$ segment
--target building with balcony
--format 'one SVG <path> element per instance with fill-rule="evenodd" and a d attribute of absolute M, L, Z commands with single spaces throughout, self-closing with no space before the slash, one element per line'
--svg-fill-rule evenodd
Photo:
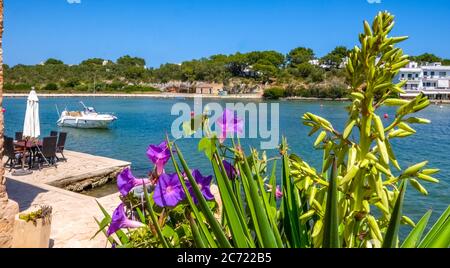
<path fill-rule="evenodd" d="M 410 62 L 406 67 L 401 69 L 395 79 L 398 82 L 405 80 L 407 81 L 403 88 L 405 90 L 405 94 L 401 94 L 401 97 L 408 98 L 412 98 L 423 92 L 429 99 L 438 100 L 450 100 L 450 66 L 444 66 L 439 63 L 429 63 L 421 65 L 415 62 Z"/>

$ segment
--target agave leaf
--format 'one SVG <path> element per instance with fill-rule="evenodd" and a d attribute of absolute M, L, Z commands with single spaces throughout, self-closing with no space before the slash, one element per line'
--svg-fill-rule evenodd
<path fill-rule="evenodd" d="M 415 248 L 418 244 L 426 227 L 432 212 L 432 210 L 429 210 L 419 221 L 416 225 L 408 235 L 401 246 L 401 248 Z"/>
<path fill-rule="evenodd" d="M 403 179 L 399 188 L 399 193 L 391 216 L 386 234 L 383 243 L 382 248 L 396 248 L 397 246 L 398 234 L 401 222 L 402 210 L 405 192 L 407 183 Z"/>
<path fill-rule="evenodd" d="M 449 234 L 450 226 L 450 205 L 444 212 L 429 231 L 417 247 L 422 248 L 443 247 L 448 248 L 450 245 L 450 232 Z"/>
<path fill-rule="evenodd" d="M 323 246 L 325 248 L 340 248 L 339 227 L 339 221 L 338 206 L 337 197 L 338 193 L 337 186 L 337 169 L 336 160 L 333 155 L 333 162 L 330 176 L 328 189 L 327 194 L 326 207 L 324 223 Z"/>

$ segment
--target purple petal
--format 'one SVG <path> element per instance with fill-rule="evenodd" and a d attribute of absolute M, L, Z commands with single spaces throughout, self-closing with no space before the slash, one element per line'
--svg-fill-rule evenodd
<path fill-rule="evenodd" d="M 155 164 L 156 164 L 156 166 L 157 174 L 160 175 L 164 172 L 164 166 L 165 164 L 163 160 L 157 160 Z"/>
<path fill-rule="evenodd" d="M 140 222 L 130 220 L 126 217 L 125 212 L 124 204 L 122 202 L 115 210 L 113 213 L 111 222 L 107 231 L 107 235 L 108 237 L 117 231 L 122 228 L 137 228 L 142 226 L 144 225 Z"/>
<path fill-rule="evenodd" d="M 276 188 L 276 192 L 275 196 L 276 194 L 276 199 L 281 199 L 283 196 L 283 194 L 280 188 L 280 186 L 277 186 Z"/>
<path fill-rule="evenodd" d="M 127 167 L 118 174 L 117 179 L 117 185 L 118 189 L 122 196 L 126 196 L 131 190 L 133 188 L 136 186 L 144 184 L 148 184 L 150 181 L 147 179 L 138 179 L 134 177 L 130 169 Z"/>
<path fill-rule="evenodd" d="M 147 155 L 151 162 L 158 166 L 157 167 L 158 174 L 161 174 L 164 166 L 167 163 L 171 156 L 170 151 L 169 149 L 166 141 L 164 141 L 158 145 L 149 145 L 148 149 L 147 150 Z"/>
<path fill-rule="evenodd" d="M 237 175 L 239 174 L 235 167 L 232 164 L 225 160 L 222 161 L 225 169 L 225 172 L 230 180 L 232 180 L 236 179 Z"/>
<path fill-rule="evenodd" d="M 153 197 L 155 204 L 161 207 L 173 207 L 177 205 L 180 201 L 184 200 L 185 196 L 182 186 L 180 182 L 176 173 L 172 174 L 168 174 L 162 173 L 159 178 L 154 191 Z"/>
<path fill-rule="evenodd" d="M 205 198 L 205 199 L 210 201 L 214 199 L 214 195 L 212 194 L 209 186 L 207 187 L 202 188 L 202 193 Z"/>
<path fill-rule="evenodd" d="M 214 198 L 210 190 L 210 186 L 212 179 L 212 175 L 206 177 L 202 176 L 202 175 L 199 170 L 195 169 L 196 170 L 193 170 L 192 174 L 197 184 L 201 191 L 203 196 L 208 200 L 213 200 Z M 189 187 L 189 191 L 195 202 L 197 203 L 197 198 L 196 198 L 193 190 L 192 187 Z"/>

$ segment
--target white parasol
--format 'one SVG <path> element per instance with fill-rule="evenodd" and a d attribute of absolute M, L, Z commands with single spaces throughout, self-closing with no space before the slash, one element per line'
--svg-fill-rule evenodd
<path fill-rule="evenodd" d="M 39 100 L 35 90 L 31 90 L 28 97 L 27 101 L 27 105 L 24 122 L 23 131 L 23 137 L 26 138 L 38 138 L 40 135 L 40 131 L 39 108 Z"/>
<path fill-rule="evenodd" d="M 32 89 L 29 94 L 27 100 L 27 104 L 24 122 L 23 131 L 23 136 L 25 143 L 28 141 L 33 141 L 37 139 L 40 135 L 40 131 L 39 108 L 39 100 L 36 93 L 34 89 Z M 14 171 L 11 175 L 18 176 L 22 176 L 27 175 L 32 173 L 31 169 L 25 170 L 24 165 L 26 159 L 25 150 L 24 148 L 22 163 L 22 169 Z"/>

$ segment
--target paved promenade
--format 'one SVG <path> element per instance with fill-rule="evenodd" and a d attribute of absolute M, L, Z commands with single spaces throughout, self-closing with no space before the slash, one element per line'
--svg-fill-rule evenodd
<path fill-rule="evenodd" d="M 50 247 L 105 247 L 106 240 L 103 234 L 99 234 L 96 238 L 91 240 L 98 228 L 94 218 L 102 219 L 102 214 L 96 202 L 97 199 L 111 214 L 120 201 L 117 194 L 109 195 L 98 199 L 88 196 L 65 190 L 61 188 L 50 185 L 51 184 L 69 187 L 70 183 L 81 185 L 84 183 L 89 183 L 89 177 L 95 175 L 100 179 L 102 173 L 106 176 L 110 176 L 109 172 L 116 172 L 124 167 L 129 165 L 130 163 L 113 159 L 75 152 L 68 151 L 65 154 L 67 158 L 67 162 L 58 162 L 58 168 L 46 167 L 40 171 L 36 170 L 30 175 L 19 177 L 13 176 L 9 173 L 6 174 L 7 180 L 7 191 L 10 198 L 18 203 L 21 211 L 26 209 L 33 205 L 39 204 L 52 206 L 53 211 L 50 241 Z"/>

